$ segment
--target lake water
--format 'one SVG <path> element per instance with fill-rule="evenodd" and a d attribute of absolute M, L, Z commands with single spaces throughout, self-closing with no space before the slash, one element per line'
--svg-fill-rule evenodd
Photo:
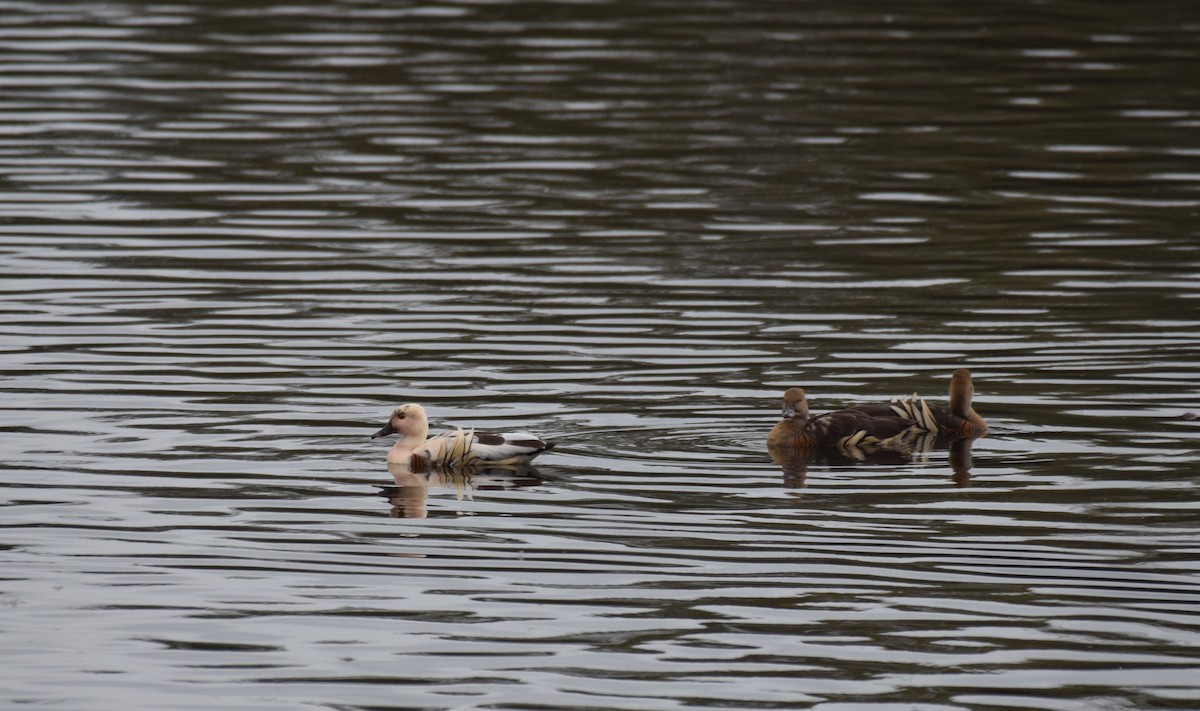
<path fill-rule="evenodd" d="M 1200 16 L 1193 2 L 812 3 L 804 2 L 181 2 L 0 2 L 0 689 L 4 707 L 63 709 L 595 710 L 808 709 L 819 711 L 1200 709 L 1200 419 L 1200 321 Z M 816 412 L 913 392 L 943 401 L 950 371 L 974 371 L 977 409 L 992 425 L 962 466 L 943 448 L 903 462 L 775 464 L 764 447 L 785 387 L 803 385 Z M 528 429 L 558 443 L 531 471 L 438 476 L 397 488 L 373 434 L 401 402 L 423 403 L 435 428 Z"/>

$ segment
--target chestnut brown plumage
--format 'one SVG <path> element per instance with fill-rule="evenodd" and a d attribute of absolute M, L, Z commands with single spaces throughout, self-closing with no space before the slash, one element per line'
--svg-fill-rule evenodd
<path fill-rule="evenodd" d="M 971 372 L 966 369 L 954 370 L 949 388 L 949 400 L 947 408 L 930 404 L 923 399 L 915 395 L 910 398 L 893 398 L 890 403 L 866 404 L 849 408 L 874 416 L 894 416 L 905 417 L 915 420 L 921 429 L 954 437 L 973 437 L 985 433 L 988 426 L 986 422 L 973 408 L 972 404 L 974 391 Z"/>
<path fill-rule="evenodd" d="M 973 387 L 970 370 L 960 369 L 953 373 L 949 390 L 949 408 L 944 408 L 928 404 L 924 399 L 914 395 L 910 398 L 894 398 L 888 403 L 859 405 L 809 418 L 805 393 L 801 388 L 791 388 L 784 394 L 783 421 L 776 424 L 768 438 L 768 448 L 772 450 L 810 451 L 822 448 L 877 447 L 894 446 L 910 437 L 931 433 L 953 437 L 975 437 L 986 431 L 987 423 L 972 409 Z"/>

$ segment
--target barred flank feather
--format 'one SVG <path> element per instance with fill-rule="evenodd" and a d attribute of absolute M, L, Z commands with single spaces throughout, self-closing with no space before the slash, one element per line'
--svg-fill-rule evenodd
<path fill-rule="evenodd" d="M 443 463 L 450 466 L 461 465 L 468 463 L 468 459 L 473 453 L 475 457 L 479 456 L 477 452 L 472 453 L 472 445 L 474 438 L 474 430 L 464 432 L 463 428 L 458 428 L 454 434 L 450 446 L 444 459 Z"/>
<path fill-rule="evenodd" d="M 893 397 L 890 402 L 890 408 L 897 416 L 913 420 L 917 428 L 930 432 L 937 432 L 939 428 L 937 419 L 925 399 L 915 394 L 908 398 Z"/>

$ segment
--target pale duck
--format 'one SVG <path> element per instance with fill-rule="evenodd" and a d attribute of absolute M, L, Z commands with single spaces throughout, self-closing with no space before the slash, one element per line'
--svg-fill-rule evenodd
<path fill-rule="evenodd" d="M 389 450 L 387 459 L 389 463 L 405 464 L 417 471 L 465 467 L 518 465 L 527 462 L 555 445 L 527 432 L 492 434 L 460 429 L 429 437 L 427 416 L 422 406 L 410 403 L 395 408 L 386 425 L 371 437 L 375 438 L 395 434 L 401 437 Z"/>

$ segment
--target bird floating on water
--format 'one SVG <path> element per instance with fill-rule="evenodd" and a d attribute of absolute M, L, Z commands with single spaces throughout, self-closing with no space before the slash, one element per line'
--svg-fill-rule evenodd
<path fill-rule="evenodd" d="M 884 447 L 895 446 L 911 437 L 930 433 L 954 438 L 977 437 L 987 431 L 987 423 L 972 408 L 973 386 L 970 370 L 959 369 L 953 372 L 949 389 L 949 405 L 945 408 L 930 404 L 917 395 L 906 398 L 894 397 L 889 403 L 867 404 L 810 417 L 805 392 L 800 388 L 791 388 L 785 392 L 782 419 L 772 430 L 768 438 L 768 448 L 774 450 L 808 451 L 821 448 Z"/>
<path fill-rule="evenodd" d="M 460 429 L 428 438 L 428 422 L 424 407 L 412 403 L 395 408 L 386 425 L 371 437 L 375 438 L 396 434 L 401 438 L 390 448 L 387 459 L 389 463 L 405 464 L 418 471 L 484 466 L 506 466 L 526 463 L 555 445 L 527 432 L 509 433 L 486 433 Z"/>

